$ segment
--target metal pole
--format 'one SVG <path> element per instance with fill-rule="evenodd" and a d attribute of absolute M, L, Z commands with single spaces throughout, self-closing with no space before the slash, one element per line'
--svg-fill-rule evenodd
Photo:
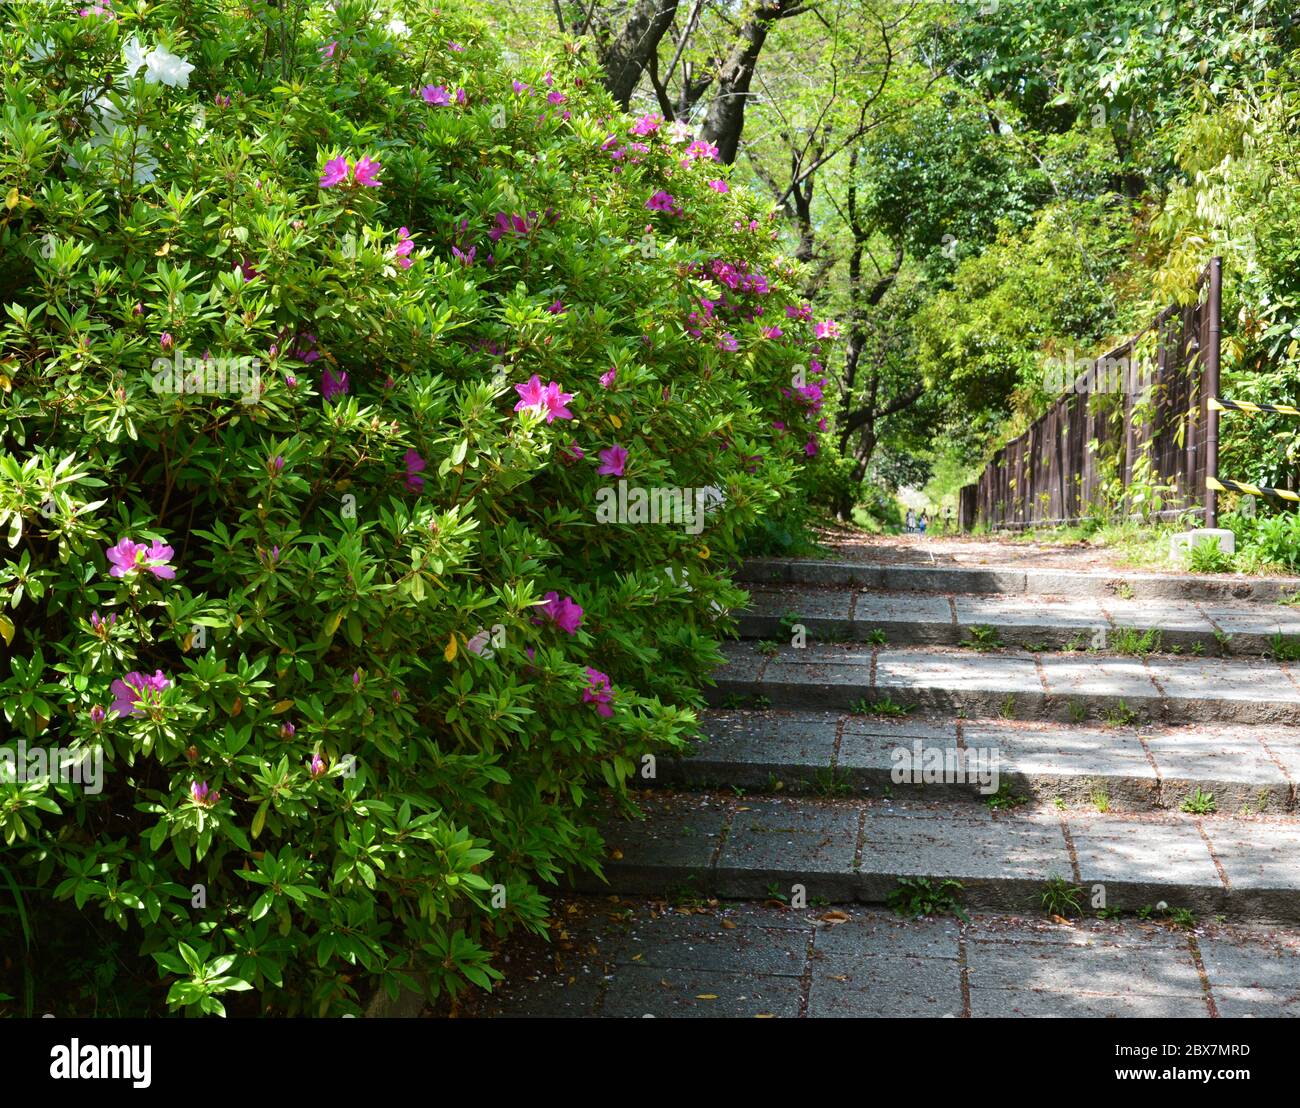
<path fill-rule="evenodd" d="M 1206 477 L 1218 478 L 1218 438 L 1219 412 L 1209 407 L 1208 400 L 1219 396 L 1220 372 L 1222 274 L 1222 257 L 1215 257 L 1210 260 L 1209 289 L 1207 301 L 1208 325 L 1208 340 L 1204 355 L 1203 392 L 1202 401 L 1206 406 Z M 1205 527 L 1217 528 L 1217 492 L 1207 487 L 1205 505 Z"/>

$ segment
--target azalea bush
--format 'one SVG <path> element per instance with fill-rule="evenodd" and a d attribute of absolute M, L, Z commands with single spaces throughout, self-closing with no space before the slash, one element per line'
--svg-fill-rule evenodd
<path fill-rule="evenodd" d="M 713 150 L 683 127 L 617 113 L 578 48 L 513 70 L 466 7 L 118 2 L 76 8 L 40 0 L 7 9 L 0 130 L 0 697 L 6 748 L 51 751 L 43 775 L 16 754 L 0 787 L 0 918 L 12 939 L 0 991 L 17 1010 L 160 1012 L 357 1013 L 377 989 L 423 988 L 432 996 L 493 983 L 492 946 L 513 928 L 543 929 L 551 887 L 577 869 L 599 870 L 598 792 L 615 797 L 693 734 L 700 693 L 742 596 L 726 573 L 738 549 L 778 504 L 796 507 L 819 450 L 824 364 L 838 329 L 798 299 L 799 273 L 778 254 L 770 211 L 730 183 Z M 637 491 L 669 489 L 698 512 L 654 522 L 636 507 Z M 621 483 L 626 510 L 597 514 Z M 84 784 L 100 758 L 101 788 Z"/>

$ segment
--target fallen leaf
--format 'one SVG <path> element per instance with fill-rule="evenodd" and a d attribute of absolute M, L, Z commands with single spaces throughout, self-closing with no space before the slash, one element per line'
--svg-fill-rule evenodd
<path fill-rule="evenodd" d="M 455 634 L 451 633 L 448 643 L 444 651 L 444 660 L 449 663 L 455 660 L 458 650 L 458 646 Z"/>
<path fill-rule="evenodd" d="M 733 921 L 724 919 L 721 922 L 722 927 L 729 930 L 736 929 L 738 925 Z"/>
<path fill-rule="evenodd" d="M 698 994 L 694 999 L 701 1000 L 710 1001 L 718 999 L 717 994 Z"/>
<path fill-rule="evenodd" d="M 833 910 L 822 914 L 817 918 L 821 921 L 832 925 L 836 925 L 850 921 L 851 917 L 845 912 L 838 910 Z"/>

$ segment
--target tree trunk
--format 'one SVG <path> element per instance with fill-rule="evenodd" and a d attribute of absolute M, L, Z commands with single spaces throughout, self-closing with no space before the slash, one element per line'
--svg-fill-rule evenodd
<path fill-rule="evenodd" d="M 631 97 L 651 57 L 656 55 L 660 41 L 674 20 L 679 0 L 639 0 L 632 7 L 622 31 L 617 36 L 607 40 L 598 47 L 599 61 L 605 72 L 604 84 L 620 107 L 626 111 L 629 107 Z"/>
<path fill-rule="evenodd" d="M 703 139 L 717 146 L 720 161 L 729 165 L 735 161 L 744 124 L 744 114 L 753 75 L 771 23 L 781 16 L 799 0 L 761 0 L 753 14 L 740 30 L 736 43 L 720 69 L 717 92 L 711 102 L 701 134 Z"/>

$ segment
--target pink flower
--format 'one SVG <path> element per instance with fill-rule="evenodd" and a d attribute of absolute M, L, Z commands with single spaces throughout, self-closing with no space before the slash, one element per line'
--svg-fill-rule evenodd
<path fill-rule="evenodd" d="M 563 104 L 567 101 L 567 97 L 558 91 L 553 91 L 548 94 L 547 99 L 548 103 L 555 105 Z"/>
<path fill-rule="evenodd" d="M 548 306 L 547 311 L 551 314 L 564 314 L 566 310 L 561 300 L 558 299 Z"/>
<path fill-rule="evenodd" d="M 482 656 L 490 641 L 490 633 L 486 630 L 481 630 L 466 642 L 466 648 L 472 653 Z"/>
<path fill-rule="evenodd" d="M 174 343 L 173 336 L 167 332 L 163 332 L 160 336 L 160 346 L 163 351 L 170 351 L 173 347 Z"/>
<path fill-rule="evenodd" d="M 815 324 L 814 329 L 814 336 L 819 339 L 828 338 L 839 338 L 841 334 L 840 324 L 832 320 L 820 322 Z"/>
<path fill-rule="evenodd" d="M 648 114 L 638 118 L 630 129 L 630 134 L 641 136 L 647 135 L 657 131 L 662 121 L 662 117 Z"/>
<path fill-rule="evenodd" d="M 600 376 L 599 381 L 602 388 L 607 389 L 611 388 L 615 382 L 617 372 L 616 367 L 613 367 Z"/>
<path fill-rule="evenodd" d="M 778 326 L 770 326 L 762 329 L 761 333 L 765 339 L 777 339 L 782 337 L 783 333 L 782 329 Z"/>
<path fill-rule="evenodd" d="M 448 42 L 448 49 L 454 52 L 462 52 L 465 50 L 465 46 L 455 41 Z"/>
<path fill-rule="evenodd" d="M 571 441 L 567 447 L 562 447 L 560 451 L 561 461 L 565 464 L 571 464 L 585 457 L 585 452 L 575 441 Z"/>
<path fill-rule="evenodd" d="M 556 419 L 572 419 L 573 415 L 565 405 L 575 395 L 561 392 L 559 384 L 553 381 L 546 386 L 542 386 L 539 375 L 534 374 L 527 383 L 517 384 L 513 386 L 521 398 L 513 410 L 519 411 L 529 408 L 544 409 L 547 424 L 551 424 Z"/>
<path fill-rule="evenodd" d="M 377 187 L 381 184 L 376 176 L 382 167 L 378 161 L 363 156 L 357 163 L 353 172 L 353 179 L 356 184 L 365 187 Z"/>
<path fill-rule="evenodd" d="M 158 669 L 152 677 L 136 671 L 130 672 L 121 679 L 114 681 L 110 687 L 115 699 L 110 709 L 122 717 L 144 715 L 142 705 L 147 706 L 158 701 L 160 694 L 172 684 Z"/>
<path fill-rule="evenodd" d="M 583 609 L 575 603 L 571 597 L 560 598 L 556 591 L 551 591 L 545 594 L 545 603 L 542 607 L 544 615 L 569 635 L 575 635 L 582 621 Z"/>
<path fill-rule="evenodd" d="M 719 152 L 718 147 L 703 140 L 696 140 L 689 145 L 685 152 L 684 164 L 688 164 L 693 161 L 702 158 L 707 158 L 714 161 L 718 160 Z"/>
<path fill-rule="evenodd" d="M 398 232 L 398 244 L 394 251 L 394 257 L 400 267 L 408 269 L 412 266 L 412 259 L 408 256 L 413 252 L 414 245 L 407 227 L 401 227 Z"/>
<path fill-rule="evenodd" d="M 114 546 L 107 549 L 107 556 L 112 565 L 110 576 L 120 578 L 139 571 L 146 571 L 161 579 L 175 579 L 175 569 L 167 564 L 175 552 L 172 547 L 153 541 L 148 548 L 127 538 L 123 538 Z"/>
<path fill-rule="evenodd" d="M 628 458 L 628 451 L 620 445 L 616 444 L 609 448 L 597 452 L 602 464 L 597 471 L 597 475 L 604 475 L 623 476 L 626 462 Z"/>
<path fill-rule="evenodd" d="M 590 667 L 586 667 L 585 671 L 588 683 L 582 694 L 582 702 L 587 703 L 595 703 L 598 714 L 607 718 L 612 716 L 610 682 L 607 675 Z"/>
<path fill-rule="evenodd" d="M 659 211 L 671 214 L 675 214 L 678 210 L 673 196 L 665 191 L 659 190 L 645 204 L 646 208 L 653 211 Z"/>
<path fill-rule="evenodd" d="M 426 461 L 413 449 L 408 449 L 405 454 L 406 476 L 405 482 L 408 488 L 416 492 L 422 491 L 424 486 L 424 479 L 417 475 L 426 468 Z"/>
<path fill-rule="evenodd" d="M 310 774 L 313 779 L 318 778 L 326 772 L 327 768 L 327 763 L 319 752 L 315 752 L 309 762 L 309 770 Z"/>
<path fill-rule="evenodd" d="M 724 332 L 717 344 L 719 349 L 728 352 L 734 352 L 738 350 L 738 343 L 735 337 L 729 332 Z"/>
<path fill-rule="evenodd" d="M 719 193 L 729 193 L 729 187 L 726 181 L 722 179 L 715 179 L 707 182 L 709 187 Z"/>
<path fill-rule="evenodd" d="M 451 102 L 448 88 L 444 86 L 425 85 L 421 90 L 419 94 L 426 103 L 436 106 L 449 106 Z"/>
<path fill-rule="evenodd" d="M 804 445 L 803 449 L 806 456 L 811 457 L 815 456 L 818 452 L 818 443 L 813 439 L 811 439 Z"/>
<path fill-rule="evenodd" d="M 332 40 L 327 44 L 318 48 L 324 62 L 333 59 L 337 45 L 336 41 Z"/>
<path fill-rule="evenodd" d="M 337 376 L 327 367 L 324 371 L 322 382 L 322 395 L 326 401 L 332 401 L 336 398 L 348 394 L 350 385 L 349 377 L 346 371 L 340 372 Z"/>
<path fill-rule="evenodd" d="M 463 252 L 457 247 L 453 245 L 452 250 L 453 257 L 463 266 L 467 267 L 474 264 L 477 246 L 471 246 L 467 252 Z"/>
<path fill-rule="evenodd" d="M 330 188 L 346 180 L 351 169 L 349 162 L 345 157 L 340 156 L 329 161 L 325 164 L 325 171 L 319 182 L 321 188 Z"/>
<path fill-rule="evenodd" d="M 512 85 L 513 90 L 516 95 L 523 94 L 531 95 L 531 86 L 528 85 L 514 78 Z"/>
<path fill-rule="evenodd" d="M 465 105 L 467 99 L 465 89 L 462 87 L 458 87 L 454 97 L 456 104 L 461 106 Z"/>
<path fill-rule="evenodd" d="M 207 808 L 214 806 L 219 797 L 219 792 L 211 791 L 207 782 L 193 781 L 190 787 L 190 795 L 195 804 Z"/>

